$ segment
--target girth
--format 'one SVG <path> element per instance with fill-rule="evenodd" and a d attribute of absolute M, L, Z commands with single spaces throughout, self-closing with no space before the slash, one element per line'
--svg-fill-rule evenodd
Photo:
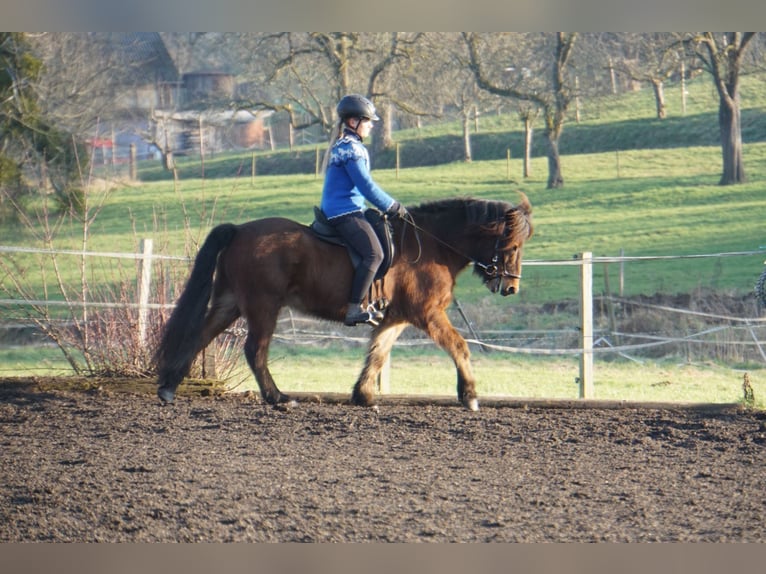
<path fill-rule="evenodd" d="M 372 226 L 383 249 L 384 258 L 375 275 L 375 280 L 383 278 L 390 267 L 394 257 L 394 242 L 392 236 L 393 232 L 391 224 L 380 212 L 374 209 L 367 209 L 364 213 L 366 219 Z M 319 207 L 314 206 L 314 220 L 309 227 L 318 238 L 326 242 L 346 247 L 354 269 L 360 264 L 362 259 L 360 255 L 345 243 Z"/>

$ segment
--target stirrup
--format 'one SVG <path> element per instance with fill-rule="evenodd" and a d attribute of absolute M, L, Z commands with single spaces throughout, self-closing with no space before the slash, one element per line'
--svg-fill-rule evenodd
<path fill-rule="evenodd" d="M 378 326 L 380 321 L 385 317 L 384 313 L 378 309 L 373 304 L 369 304 L 366 309 L 358 308 L 354 309 L 350 308 L 346 315 L 344 322 L 346 326 L 352 326 L 364 323 L 374 326 Z"/>

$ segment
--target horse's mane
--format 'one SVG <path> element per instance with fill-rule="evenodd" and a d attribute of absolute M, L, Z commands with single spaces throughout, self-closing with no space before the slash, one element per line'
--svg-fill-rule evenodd
<path fill-rule="evenodd" d="M 511 232 L 507 239 L 507 244 L 522 243 L 532 234 L 532 227 L 528 216 L 531 210 L 526 196 L 522 196 L 522 203 L 515 208 L 510 202 L 486 200 L 469 197 L 451 198 L 422 203 L 409 209 L 416 218 L 420 217 L 424 221 L 432 221 L 439 227 L 461 228 L 467 233 L 479 235 L 498 235 L 508 222 Z M 508 213 L 510 220 L 506 222 L 506 217 Z"/>
<path fill-rule="evenodd" d="M 423 203 L 418 206 L 410 208 L 413 213 L 427 219 L 446 217 L 451 220 L 461 219 L 463 225 L 476 226 L 482 226 L 492 222 L 501 221 L 505 213 L 513 207 L 510 203 L 501 201 L 493 201 L 478 199 L 470 197 L 463 197 L 459 198 L 449 198 Z"/>

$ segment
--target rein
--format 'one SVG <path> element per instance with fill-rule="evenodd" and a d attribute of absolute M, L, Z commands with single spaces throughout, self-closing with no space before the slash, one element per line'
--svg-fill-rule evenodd
<path fill-rule="evenodd" d="M 409 212 L 403 221 L 414 229 L 419 252 L 417 257 L 408 263 L 417 263 L 421 257 L 422 251 L 422 247 L 418 231 L 422 232 L 459 255 L 467 259 L 475 266 L 480 268 L 485 274 L 490 279 L 501 277 L 521 279 L 521 275 L 508 272 L 504 265 L 501 271 L 498 266 L 500 250 L 500 238 L 496 239 L 493 256 L 489 264 L 483 263 L 467 255 L 427 230 L 417 225 Z M 401 244 L 402 252 L 406 229 L 405 227 L 402 233 Z M 509 231 L 506 222 L 503 234 L 504 237 L 508 235 Z"/>

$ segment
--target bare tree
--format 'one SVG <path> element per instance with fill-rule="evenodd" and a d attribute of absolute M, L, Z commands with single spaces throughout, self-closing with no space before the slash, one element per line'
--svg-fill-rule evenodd
<path fill-rule="evenodd" d="M 719 184 L 724 185 L 734 184 L 746 181 L 742 152 L 741 118 L 740 107 L 739 84 L 743 58 L 749 44 L 755 35 L 754 32 L 701 32 L 692 34 L 684 43 L 695 48 L 697 57 L 701 60 L 703 68 L 710 73 L 719 96 L 719 120 L 723 165 L 723 171 Z"/>
<path fill-rule="evenodd" d="M 328 134 L 335 123 L 334 109 L 337 102 L 346 93 L 361 93 L 373 100 L 382 119 L 382 126 L 375 131 L 376 147 L 389 147 L 393 144 L 390 122 L 390 109 L 406 105 L 397 94 L 397 68 L 410 60 L 422 34 L 416 33 L 286 32 L 274 34 L 245 34 L 237 38 L 244 45 L 250 46 L 250 52 L 259 57 L 241 58 L 241 73 L 260 76 L 262 84 L 270 86 L 268 92 L 254 85 L 238 104 L 243 107 L 269 109 L 287 114 L 292 127 L 296 129 L 318 124 Z"/>
<path fill-rule="evenodd" d="M 655 100 L 656 113 L 657 119 L 663 119 L 667 116 L 664 89 L 665 82 L 680 71 L 682 56 L 675 42 L 674 35 L 666 33 L 620 33 L 612 36 L 613 40 L 609 56 L 612 60 L 614 69 L 632 81 L 644 84 L 649 84 L 652 88 Z"/>
<path fill-rule="evenodd" d="M 533 103 L 539 106 L 544 115 L 548 163 L 548 176 L 547 189 L 562 187 L 564 183 L 559 152 L 559 142 L 568 108 L 574 96 L 573 81 L 568 76 L 568 63 L 578 34 L 559 32 L 552 38 L 548 35 L 514 35 L 514 44 L 526 48 L 521 52 L 517 47 L 515 54 L 508 46 L 487 50 L 486 39 L 474 33 L 463 34 L 470 52 L 470 66 L 480 87 L 496 95 Z M 540 59 L 541 50 L 547 50 L 551 57 Z M 511 63 L 510 57 L 522 57 L 517 63 Z"/>
<path fill-rule="evenodd" d="M 118 86 L 122 78 L 131 75 L 130 67 L 120 64 L 109 49 L 109 39 L 107 35 L 94 33 L 44 33 L 32 36 L 36 51 L 42 61 L 45 73 L 41 75 L 38 85 L 41 100 L 46 109 L 60 125 L 81 137 L 98 135 L 93 132 L 97 124 L 106 125 L 117 118 L 120 106 Z"/>
<path fill-rule="evenodd" d="M 479 89 L 474 76 L 469 67 L 469 57 L 465 44 L 458 33 L 430 33 L 418 54 L 414 80 L 421 93 L 418 99 L 421 103 L 421 115 L 443 116 L 445 110 L 456 110 L 461 123 L 464 161 L 470 162 L 473 158 L 471 138 L 471 125 L 478 131 L 478 117 L 485 110 L 497 106 L 497 97 L 484 90 Z"/>
<path fill-rule="evenodd" d="M 538 117 L 540 110 L 534 103 L 526 102 L 521 102 L 518 107 L 518 115 L 524 125 L 523 160 L 523 175 L 525 179 L 531 176 L 531 155 L 533 132 L 533 125 L 536 118 Z"/>

